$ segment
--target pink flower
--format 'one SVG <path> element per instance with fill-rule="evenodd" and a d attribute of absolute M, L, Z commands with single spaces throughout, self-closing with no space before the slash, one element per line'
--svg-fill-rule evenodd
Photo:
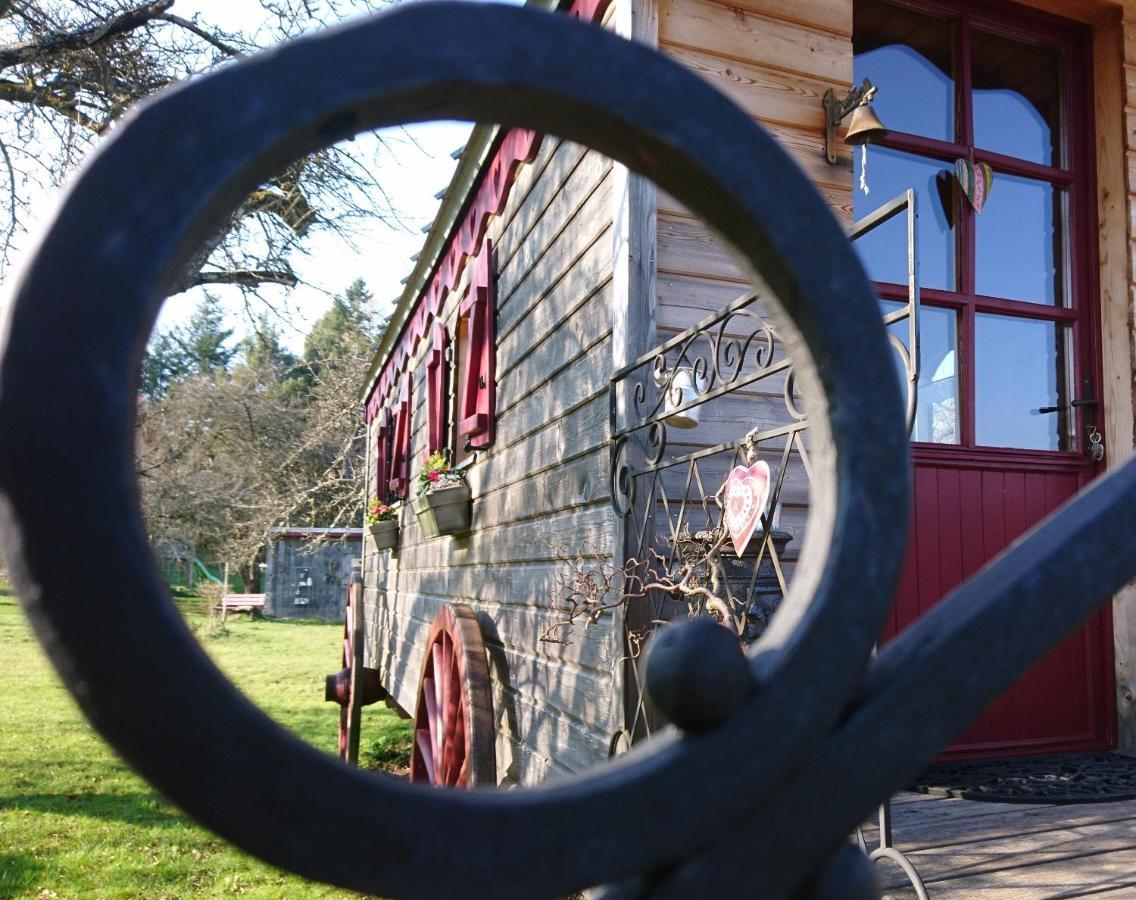
<path fill-rule="evenodd" d="M 437 482 L 441 476 L 441 472 L 438 470 L 430 470 L 427 474 L 428 479 L 432 482 Z"/>

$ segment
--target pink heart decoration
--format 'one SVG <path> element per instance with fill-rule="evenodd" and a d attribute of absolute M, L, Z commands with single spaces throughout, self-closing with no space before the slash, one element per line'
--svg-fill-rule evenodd
<path fill-rule="evenodd" d="M 955 165 L 955 173 L 964 194 L 974 209 L 976 213 L 980 213 L 991 191 L 993 179 L 993 171 L 989 164 L 983 163 L 975 164 L 966 159 L 957 159 Z"/>
<path fill-rule="evenodd" d="M 758 461 L 749 467 L 737 466 L 730 472 L 726 482 L 724 494 L 724 519 L 736 553 L 740 557 L 759 523 L 769 495 L 770 469 L 766 461 Z"/>

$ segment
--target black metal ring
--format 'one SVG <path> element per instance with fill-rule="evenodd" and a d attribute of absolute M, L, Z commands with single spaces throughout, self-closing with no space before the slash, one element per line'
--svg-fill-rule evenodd
<path fill-rule="evenodd" d="M 9 317 L 0 368 L 0 524 L 18 591 L 56 665 L 92 722 L 131 764 L 190 814 L 248 851 L 303 875 L 365 891 L 402 896 L 547 896 L 660 868 L 714 843 L 834 721 L 879 632 L 899 565 L 907 506 L 907 449 L 899 391 L 873 296 L 838 224 L 804 176 L 742 112 L 690 73 L 654 52 L 563 16 L 495 5 L 422 2 L 281 47 L 180 87 L 137 110 L 84 169 L 23 276 Z M 365 129 L 443 117 L 535 127 L 592 146 L 647 176 L 705 219 L 760 273 L 792 320 L 779 316 L 779 330 L 789 338 L 799 378 L 824 398 L 811 423 L 818 475 L 804 554 L 789 595 L 751 661 L 763 686 L 727 722 L 706 733 L 659 740 L 590 774 L 530 791 L 442 793 L 351 770 L 293 738 L 244 700 L 209 662 L 168 602 L 148 550 L 133 468 L 136 371 L 161 299 L 198 246 L 214 234 L 249 191 L 291 160 Z M 644 840 L 642 823 L 666 823 Z"/>

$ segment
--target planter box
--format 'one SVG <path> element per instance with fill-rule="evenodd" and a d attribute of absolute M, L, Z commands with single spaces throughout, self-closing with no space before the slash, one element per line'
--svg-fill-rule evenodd
<path fill-rule="evenodd" d="M 369 530 L 379 550 L 392 549 L 398 547 L 399 537 L 399 524 L 396 520 L 380 521 L 369 526 Z"/>
<path fill-rule="evenodd" d="M 419 495 L 413 499 L 412 506 L 425 538 L 461 533 L 470 530 L 472 507 L 470 488 L 465 483 Z"/>

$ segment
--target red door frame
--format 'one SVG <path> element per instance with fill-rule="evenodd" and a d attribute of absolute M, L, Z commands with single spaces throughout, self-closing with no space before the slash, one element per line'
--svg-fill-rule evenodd
<path fill-rule="evenodd" d="M 890 132 L 880 146 L 949 162 L 962 157 L 989 164 L 998 172 L 1035 178 L 1069 189 L 1068 232 L 1069 259 L 1065 263 L 1071 295 L 1065 307 L 979 296 L 975 291 L 975 250 L 974 217 L 967 212 L 955 217 L 956 291 L 921 288 L 921 304 L 956 312 L 959 431 L 960 445 L 912 442 L 913 461 L 918 465 L 999 468 L 1028 467 L 1035 471 L 1078 471 L 1080 488 L 1104 469 L 1086 462 L 1084 449 L 1087 415 L 1105 434 L 1099 293 L 1093 104 L 1091 100 L 1092 69 L 1091 28 L 1018 5 L 970 0 L 886 0 L 895 5 L 941 17 L 947 12 L 958 25 L 959 74 L 956 101 L 956 143 L 900 132 Z M 1069 452 L 977 447 L 975 437 L 975 315 L 981 311 L 1071 325 L 1074 351 L 1073 381 L 1070 399 L 1083 396 L 1085 381 L 1099 405 L 1090 412 L 1084 408 L 1073 410 L 1075 443 Z M 974 148 L 969 29 L 975 24 L 1002 36 L 1063 49 L 1065 128 L 1066 165 L 1044 165 Z M 1104 684 L 1116 684 L 1111 609 L 1107 604 L 1098 614 L 1102 630 L 1100 665 L 1108 668 Z M 1116 706 L 1111 691 L 1103 699 L 1103 741 L 1116 747 Z M 950 756 L 1035 753 L 1026 742 L 1000 748 L 989 747 L 971 752 L 960 746 L 952 749 Z M 907 285 L 876 283 L 880 298 L 907 301 Z M 1097 748 L 1100 740 L 1085 743 Z"/>

